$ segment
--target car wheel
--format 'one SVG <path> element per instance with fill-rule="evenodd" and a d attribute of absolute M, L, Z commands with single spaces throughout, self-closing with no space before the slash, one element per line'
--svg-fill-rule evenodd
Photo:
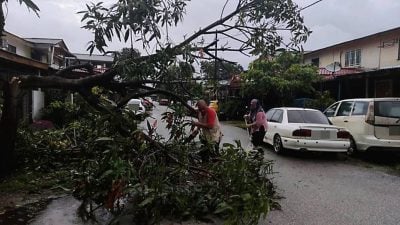
<path fill-rule="evenodd" d="M 273 148 L 276 153 L 279 154 L 283 153 L 284 149 L 282 143 L 281 137 L 277 134 L 274 137 L 273 144 Z"/>
<path fill-rule="evenodd" d="M 355 140 L 351 137 L 350 138 L 350 146 L 347 151 L 347 155 L 351 156 L 355 156 L 357 152 L 357 148 Z"/>

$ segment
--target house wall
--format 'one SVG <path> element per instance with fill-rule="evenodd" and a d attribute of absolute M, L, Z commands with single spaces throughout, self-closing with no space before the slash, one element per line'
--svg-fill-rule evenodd
<path fill-rule="evenodd" d="M 8 46 L 13 45 L 16 51 L 15 54 L 22 56 L 29 59 L 32 59 L 34 53 L 38 54 L 34 60 L 38 60 L 47 63 L 48 59 L 47 48 L 43 49 L 37 48 L 32 43 L 21 38 L 8 32 L 4 32 L 4 36 L 0 38 L 6 42 Z M 31 119 L 35 120 L 40 119 L 40 113 L 44 106 L 44 92 L 35 90 L 30 92 L 22 98 L 22 103 L 18 113 L 20 118 L 30 121 Z M 4 45 L 4 50 L 9 51 L 11 50 Z M 18 68 L 17 70 L 24 74 L 22 68 Z M 40 70 L 38 70 L 36 75 L 40 76 Z M 28 71 L 33 74 L 36 73 L 32 70 Z M 12 65 L 6 65 L 7 67 L 2 69 L 6 69 Z M 15 68 L 11 68 L 9 69 L 15 70 Z"/>
<path fill-rule="evenodd" d="M 400 27 L 394 29 L 371 35 L 358 39 L 353 40 L 304 54 L 304 63 L 309 64 L 319 62 L 318 68 L 325 68 L 334 62 L 340 62 L 341 68 L 357 68 L 353 74 L 350 70 L 344 70 L 346 73 L 331 80 L 326 80 L 320 83 L 320 90 L 329 90 L 332 96 L 338 100 L 349 98 L 374 97 L 400 97 L 400 89 L 398 88 L 400 84 Z M 360 65 L 346 66 L 345 59 L 347 51 L 361 49 L 361 58 Z M 323 74 L 325 70 L 320 70 Z"/>
<path fill-rule="evenodd" d="M 2 37 L 3 40 L 7 40 L 7 42 L 8 44 L 13 46 L 16 47 L 16 54 L 22 56 L 29 58 L 31 58 L 31 55 L 32 47 L 29 43 L 24 40 L 20 38 L 5 32 L 5 36 Z"/>
<path fill-rule="evenodd" d="M 400 66 L 399 53 L 400 47 L 399 49 L 399 44 L 400 32 L 396 34 L 389 34 L 381 39 L 381 47 L 382 45 L 381 51 L 382 49 L 381 58 L 381 63 L 380 68 L 387 68 L 396 67 Z"/>
<path fill-rule="evenodd" d="M 358 66 L 350 66 L 353 67 L 359 67 L 368 70 L 397 67 L 400 67 L 399 52 L 399 47 L 400 29 L 398 29 L 393 31 L 376 35 L 370 37 L 340 44 L 316 51 L 311 53 L 305 54 L 304 59 L 304 63 L 311 64 L 313 58 L 319 58 L 319 67 L 324 68 L 328 65 L 334 62 L 339 62 L 345 68 L 345 55 L 347 51 L 361 49 L 361 64 Z"/>

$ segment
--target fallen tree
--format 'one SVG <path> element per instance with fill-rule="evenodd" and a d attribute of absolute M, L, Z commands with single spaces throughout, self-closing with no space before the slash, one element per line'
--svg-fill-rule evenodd
<path fill-rule="evenodd" d="M 299 8 L 290 0 L 247 0 L 227 1 L 218 20 L 198 30 L 178 44 L 173 44 L 168 35 L 168 27 L 178 26 L 183 17 L 188 0 L 130 1 L 119 1 L 106 7 L 104 3 L 87 5 L 87 10 L 80 12 L 85 23 L 83 27 L 94 33 L 94 40 L 90 42 L 88 49 L 91 53 L 96 49 L 102 52 L 106 52 L 107 43 L 116 39 L 128 41 L 134 38 L 148 50 L 153 44 L 157 50 L 153 53 L 141 56 L 124 57 L 114 63 L 113 67 L 101 74 L 94 74 L 91 65 L 82 65 L 66 68 L 48 76 L 17 75 L 11 80 L 2 80 L 4 101 L 0 129 L 2 148 L 0 152 L 1 166 L 1 176 L 9 173 L 15 160 L 13 156 L 18 122 L 15 115 L 15 108 L 21 91 L 35 88 L 68 90 L 78 93 L 99 115 L 95 122 L 104 122 L 105 117 L 110 121 L 103 133 L 99 131 L 96 136 L 92 137 L 93 145 L 86 148 L 90 153 L 80 179 L 84 181 L 80 187 L 78 196 L 84 200 L 84 205 L 91 202 L 107 204 L 112 208 L 119 197 L 128 195 L 138 185 L 133 199 L 142 206 L 137 215 L 147 215 L 144 224 L 151 218 L 173 214 L 159 211 L 159 215 L 155 216 L 152 212 L 160 201 L 172 201 L 173 186 L 180 185 L 184 202 L 189 202 L 209 192 L 211 197 L 207 201 L 205 212 L 223 213 L 232 224 L 253 222 L 257 220 L 261 214 L 266 214 L 272 205 L 270 196 L 261 197 L 258 203 L 264 206 L 256 210 L 251 207 L 262 192 L 270 183 L 262 177 L 267 174 L 260 172 L 268 167 L 260 159 L 253 162 L 236 146 L 227 146 L 224 155 L 216 157 L 222 163 L 210 164 L 205 160 L 196 161 L 196 157 L 191 155 L 196 146 L 182 146 L 183 138 L 176 138 L 172 145 L 138 130 L 136 126 L 126 126 L 129 122 L 120 111 L 129 99 L 158 93 L 168 96 L 189 109 L 193 110 L 179 93 L 189 94 L 187 86 L 190 82 L 182 82 L 185 78 L 178 74 L 173 76 L 168 72 L 170 67 L 177 64 L 189 66 L 199 60 L 217 60 L 223 62 L 231 62 L 218 56 L 215 52 L 236 52 L 244 54 L 271 56 L 277 47 L 284 45 L 286 49 L 293 49 L 306 40 L 309 32 L 303 23 Z M 247 165 L 242 168 L 243 176 L 228 176 L 237 164 L 229 166 L 232 160 Z M 122 162 L 123 166 L 119 173 L 106 172 L 118 162 Z M 192 190 L 192 183 L 198 183 L 195 187 L 204 190 L 194 195 L 194 199 L 188 197 Z M 74 69 L 85 69 L 88 76 L 82 77 L 74 75 Z M 292 37 L 284 44 L 281 31 L 287 31 Z M 110 104 L 103 100 L 117 95 L 116 104 Z M 224 43 L 218 45 L 218 40 L 213 39 L 216 34 L 224 37 Z M 249 184 L 254 193 L 242 192 Z M 90 126 L 94 130 L 103 125 L 97 123 Z M 94 153 L 100 154 L 101 158 L 90 158 Z M 137 174 L 129 180 L 127 172 Z M 93 88 L 102 89 L 101 93 L 94 93 Z M 102 167 L 95 161 L 102 161 L 106 166 Z M 98 142 L 105 143 L 105 148 L 96 144 Z M 153 168 L 145 174 L 143 168 Z M 224 189 L 229 196 L 222 198 Z M 166 29 L 164 38 L 160 29 Z M 28 7 L 34 3 L 26 0 Z M 227 12 L 226 6 L 231 6 L 231 11 Z M 99 182 L 85 182 L 92 179 Z M 236 216 L 244 216 L 242 221 Z M 211 207 L 212 200 L 217 204 Z M 167 187 L 163 183 L 163 178 L 167 183 Z M 161 187 L 162 191 L 153 190 Z M 246 180 L 246 176 L 254 176 Z M 183 174 L 176 175 L 175 171 Z M 205 40 L 212 40 L 208 44 Z M 190 212 L 190 216 L 196 213 Z"/>

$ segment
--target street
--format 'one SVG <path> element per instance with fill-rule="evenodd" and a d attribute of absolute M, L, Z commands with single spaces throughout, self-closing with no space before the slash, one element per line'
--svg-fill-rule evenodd
<path fill-rule="evenodd" d="M 280 203 L 282 210 L 271 211 L 266 220 L 261 221 L 260 224 L 266 224 L 287 225 L 292 224 L 299 225 L 346 224 L 374 225 L 379 224 L 400 224 L 400 180 L 398 176 L 391 175 L 381 168 L 358 160 L 351 159 L 344 155 L 311 153 L 307 152 L 291 152 L 282 156 L 274 153 L 268 146 L 265 150 L 265 159 L 274 160 L 274 174 L 272 178 L 277 187 L 278 192 L 281 197 Z M 221 122 L 224 135 L 222 142 L 232 143 L 234 139 L 239 139 L 243 146 L 247 146 L 249 140 L 245 130 Z M 165 134 L 165 125 L 159 120 L 161 112 L 165 112 L 166 107 L 157 105 L 153 112 L 152 116 L 158 119 L 158 132 Z M 155 119 L 149 118 L 150 123 Z"/>

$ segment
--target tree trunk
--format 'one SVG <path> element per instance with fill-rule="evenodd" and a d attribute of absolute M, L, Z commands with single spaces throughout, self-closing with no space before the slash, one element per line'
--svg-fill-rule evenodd
<path fill-rule="evenodd" d="M 14 169 L 16 164 L 15 149 L 15 145 L 17 129 L 18 122 L 17 119 L 17 115 L 18 95 L 20 90 L 18 85 L 18 81 L 15 77 L 9 82 L 4 82 L 3 91 L 4 95 L 4 102 L 2 110 L 2 115 L 0 121 L 0 178 L 2 178 L 10 173 Z"/>

